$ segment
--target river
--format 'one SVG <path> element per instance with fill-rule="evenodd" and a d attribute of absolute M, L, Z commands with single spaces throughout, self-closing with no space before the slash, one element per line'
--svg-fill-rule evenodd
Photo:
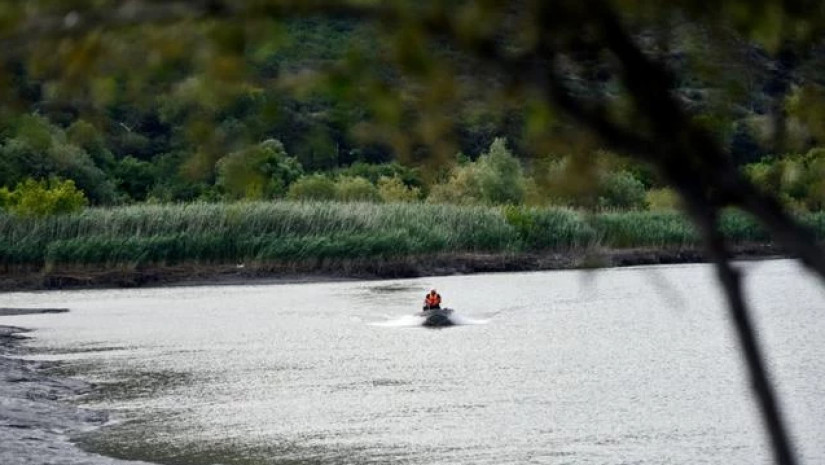
<path fill-rule="evenodd" d="M 61 372 L 101 384 L 97 393 L 79 399 L 81 406 L 112 411 L 112 424 L 75 438 L 84 448 L 109 455 L 177 465 L 200 464 L 749 464 L 770 462 L 771 457 L 712 267 L 695 264 L 579 271 L 490 274 L 400 280 L 240 285 L 0 294 L 0 307 L 69 307 L 71 313 L 4 317 L 0 323 L 36 329 L 27 345 L 37 349 L 37 358 L 63 361 Z M 756 323 L 801 463 L 825 463 L 825 290 L 792 260 L 741 262 Z M 431 287 L 436 287 L 463 324 L 445 329 L 424 329 L 412 315 Z"/>

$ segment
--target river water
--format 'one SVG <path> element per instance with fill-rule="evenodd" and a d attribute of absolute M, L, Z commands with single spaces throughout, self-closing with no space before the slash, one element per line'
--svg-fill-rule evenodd
<path fill-rule="evenodd" d="M 174 464 L 740 464 L 769 463 L 771 458 L 712 268 L 703 264 L 580 271 L 492 274 L 383 281 L 245 285 L 1 294 L 0 307 L 64 306 L 72 312 L 0 318 L 0 323 L 36 328 L 29 345 L 39 350 L 38 358 L 62 360 L 64 373 L 101 383 L 100 391 L 80 400 L 82 405 L 112 411 L 113 424 L 76 438 L 85 448 L 120 457 Z M 741 263 L 759 331 L 801 462 L 825 464 L 825 290 L 792 260 Z M 423 329 L 413 315 L 427 290 L 435 286 L 463 324 L 445 329 Z"/>

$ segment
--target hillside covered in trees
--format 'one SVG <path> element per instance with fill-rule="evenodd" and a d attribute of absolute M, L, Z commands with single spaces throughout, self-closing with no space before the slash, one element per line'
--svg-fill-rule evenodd
<path fill-rule="evenodd" d="M 455 75 L 427 88 L 407 78 L 393 64 L 405 50 L 383 39 L 376 27 L 345 18 L 312 17 L 226 28 L 209 23 L 187 23 L 173 31 L 148 24 L 123 31 L 56 40 L 28 55 L 3 55 L 4 104 L 0 114 L 0 202 L 8 211 L 36 213 L 90 205 L 276 198 L 549 205 L 601 208 L 672 208 L 676 200 L 649 168 L 616 156 L 576 137 L 577 125 L 564 121 L 553 134 L 538 134 L 537 123 L 555 117 L 539 104 L 509 94 L 507 79 L 493 75 L 481 85 L 451 88 L 482 66 L 455 53 L 447 44 L 422 51 L 429 58 L 450 62 Z M 823 142 L 816 112 L 806 103 L 823 98 L 822 53 L 816 49 L 804 56 L 790 50 L 774 57 L 761 47 L 734 34 L 715 36 L 686 20 L 667 30 L 638 30 L 637 39 L 649 54 L 662 57 L 675 75 L 678 96 L 693 118 L 712 131 L 732 158 L 756 182 L 797 210 L 820 210 L 825 202 L 825 152 L 816 149 Z M 570 90 L 621 101 L 614 71 L 594 56 L 589 70 L 571 64 L 565 74 Z M 56 207 L 42 207 L 46 194 L 59 188 L 75 196 Z"/>

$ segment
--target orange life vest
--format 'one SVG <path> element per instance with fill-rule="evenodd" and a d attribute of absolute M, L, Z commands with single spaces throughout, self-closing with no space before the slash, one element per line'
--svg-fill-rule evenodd
<path fill-rule="evenodd" d="M 426 295 L 425 302 L 427 306 L 436 306 L 440 305 L 441 301 L 441 297 L 439 294 L 435 293 L 431 293 Z"/>

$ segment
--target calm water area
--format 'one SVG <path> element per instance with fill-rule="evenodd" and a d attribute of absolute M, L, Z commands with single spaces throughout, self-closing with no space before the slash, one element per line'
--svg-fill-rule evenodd
<path fill-rule="evenodd" d="M 1 317 L 0 323 L 35 328 L 27 345 L 38 350 L 33 357 L 63 361 L 61 372 L 101 384 L 98 391 L 79 400 L 81 406 L 111 411 L 112 423 L 75 439 L 85 448 L 114 456 L 177 464 L 768 464 L 771 458 L 725 307 L 710 265 L 696 264 L 580 271 L 491 274 L 399 280 L 240 285 L 0 294 L 0 307 L 68 307 L 70 313 Z M 792 260 L 741 262 L 755 321 L 802 464 L 825 464 L 825 288 Z M 426 291 L 435 286 L 462 325 L 441 329 L 423 328 L 415 315 Z"/>

